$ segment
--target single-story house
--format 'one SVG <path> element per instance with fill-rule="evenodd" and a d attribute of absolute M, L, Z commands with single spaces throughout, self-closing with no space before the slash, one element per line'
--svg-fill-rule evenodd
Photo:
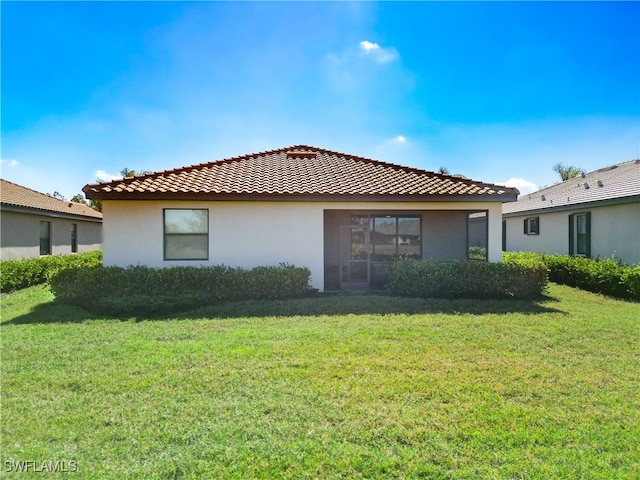
<path fill-rule="evenodd" d="M 30 189 L 0 178 L 0 256 L 2 260 L 32 258 L 47 255 L 68 254 L 85 252 L 102 248 L 102 214 L 83 204 L 60 199 Z"/>
<path fill-rule="evenodd" d="M 597 258 L 606 258 L 614 256 L 626 264 L 640 264 L 640 160 L 631 160 L 594 171 L 527 195 L 520 196 L 517 201 L 503 204 L 503 248 L 508 251 L 526 251 Z"/>
<path fill-rule="evenodd" d="M 86 186 L 82 189 L 88 198 L 102 201 L 104 218 L 104 264 L 124 266 L 139 264 L 158 267 L 180 265 L 226 265 L 245 268 L 286 263 L 310 268 L 312 286 L 322 291 L 377 289 L 384 286 L 391 262 L 399 256 L 444 260 L 467 259 L 469 255 L 470 223 L 474 224 L 474 244 L 481 243 L 488 261 L 501 261 L 501 203 L 517 199 L 518 190 L 303 145 L 289 147 Z"/>

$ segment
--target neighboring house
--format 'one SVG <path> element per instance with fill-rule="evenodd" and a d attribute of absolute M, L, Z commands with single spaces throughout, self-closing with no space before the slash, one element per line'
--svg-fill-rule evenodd
<path fill-rule="evenodd" d="M 30 189 L 0 178 L 0 259 L 4 260 L 29 258 L 50 255 L 79 253 L 101 248 L 102 236 L 102 214 L 83 204 L 59 199 Z"/>
<path fill-rule="evenodd" d="M 312 286 L 321 290 L 350 290 L 383 288 L 391 262 L 399 256 L 447 260 L 468 259 L 470 217 L 484 219 L 482 241 L 490 261 L 501 261 L 501 210 L 503 202 L 516 200 L 518 190 L 306 146 L 298 145 L 290 147 L 103 183 L 87 185 L 83 189 L 88 198 L 103 201 L 104 227 L 104 265 L 140 265 L 156 266 L 225 264 L 230 266 L 247 268 L 284 262 L 310 268 Z"/>
<path fill-rule="evenodd" d="M 516 202 L 503 204 L 503 249 L 510 251 L 527 251 L 598 258 L 615 257 L 628 264 L 640 264 L 640 160 L 633 160 L 604 168 L 521 197 Z"/>

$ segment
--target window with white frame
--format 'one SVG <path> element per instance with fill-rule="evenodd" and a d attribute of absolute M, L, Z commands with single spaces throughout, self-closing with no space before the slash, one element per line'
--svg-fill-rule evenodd
<path fill-rule="evenodd" d="M 164 260 L 208 260 L 209 226 L 207 209 L 164 209 L 163 213 L 164 229 Z"/>

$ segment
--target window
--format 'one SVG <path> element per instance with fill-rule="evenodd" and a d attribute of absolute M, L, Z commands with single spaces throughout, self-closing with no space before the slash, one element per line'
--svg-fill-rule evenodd
<path fill-rule="evenodd" d="M 372 228 L 371 235 L 371 254 L 372 260 L 379 262 L 391 262 L 399 256 L 414 258 L 421 258 L 421 217 L 415 216 L 408 216 L 387 215 L 383 216 L 371 216 Z"/>
<path fill-rule="evenodd" d="M 51 255 L 51 222 L 45 221 L 40 221 L 40 255 Z"/>
<path fill-rule="evenodd" d="M 539 235 L 539 217 L 532 217 L 524 219 L 524 235 Z"/>
<path fill-rule="evenodd" d="M 591 215 L 589 211 L 585 213 L 582 213 L 569 215 L 569 255 L 589 257 L 591 256 Z"/>
<path fill-rule="evenodd" d="M 77 236 L 77 224 L 73 223 L 72 225 L 71 223 L 71 252 L 73 253 L 77 253 L 78 249 Z"/>
<path fill-rule="evenodd" d="M 488 247 L 488 211 L 478 211 L 478 212 L 467 213 L 467 259 L 471 261 L 481 261 L 486 262 L 488 259 L 487 255 Z"/>
<path fill-rule="evenodd" d="M 204 209 L 164 209 L 164 260 L 208 260 L 208 210 Z"/>
<path fill-rule="evenodd" d="M 384 289 L 390 276 L 392 262 L 399 257 L 415 258 L 419 259 L 422 255 L 421 226 L 421 216 L 401 215 L 371 215 L 370 220 L 370 260 L 371 264 L 370 287 L 374 289 Z"/>
<path fill-rule="evenodd" d="M 502 221 L 502 251 L 506 251 L 507 249 L 507 225 L 506 221 Z"/>

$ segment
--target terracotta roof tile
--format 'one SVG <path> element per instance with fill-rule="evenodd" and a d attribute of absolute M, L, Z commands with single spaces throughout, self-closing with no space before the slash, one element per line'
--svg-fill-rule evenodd
<path fill-rule="evenodd" d="M 89 217 L 93 219 L 102 219 L 102 213 L 96 211 L 84 204 L 58 199 L 49 195 L 38 192 L 0 178 L 0 202 L 3 207 L 11 206 L 32 209 L 61 214 L 72 215 L 82 217 Z"/>
<path fill-rule="evenodd" d="M 398 165 L 302 145 L 290 147 L 174 169 L 103 183 L 86 185 L 83 190 L 90 199 L 127 198 L 169 198 L 204 197 L 208 198 L 241 196 L 270 197 L 362 197 L 381 196 L 400 199 L 418 200 L 422 197 L 438 197 L 443 200 L 477 197 L 490 198 L 499 201 L 514 200 L 519 192 L 515 189 Z"/>

